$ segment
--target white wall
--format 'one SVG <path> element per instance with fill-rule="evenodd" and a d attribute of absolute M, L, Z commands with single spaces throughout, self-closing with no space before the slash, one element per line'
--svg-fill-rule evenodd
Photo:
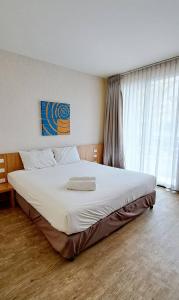
<path fill-rule="evenodd" d="M 94 76 L 90 76 L 85 74 L 54 65 L 4 51 L 0 51 L 0 153 L 5 152 L 11 152 L 23 149 L 27 149 L 74 144 L 78 144 L 97 143 L 102 142 L 103 138 L 104 91 L 104 80 Z M 53 136 L 45 137 L 41 136 L 40 98 L 44 98 L 48 100 L 53 101 L 70 103 L 71 107 L 71 134 L 68 136 Z"/>

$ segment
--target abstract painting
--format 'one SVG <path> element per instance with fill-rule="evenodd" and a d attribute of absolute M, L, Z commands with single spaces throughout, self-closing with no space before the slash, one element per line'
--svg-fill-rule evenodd
<path fill-rule="evenodd" d="M 51 102 L 45 101 L 41 101 L 41 114 L 42 134 L 43 136 L 56 135 L 69 135 L 70 133 L 70 104 L 62 103 Z"/>

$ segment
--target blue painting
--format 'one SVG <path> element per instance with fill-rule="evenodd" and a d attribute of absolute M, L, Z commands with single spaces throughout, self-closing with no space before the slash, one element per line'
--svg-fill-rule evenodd
<path fill-rule="evenodd" d="M 60 103 L 44 101 L 41 101 L 41 114 L 42 134 L 43 136 L 56 135 L 69 135 L 70 133 L 70 104 L 64 103 Z"/>

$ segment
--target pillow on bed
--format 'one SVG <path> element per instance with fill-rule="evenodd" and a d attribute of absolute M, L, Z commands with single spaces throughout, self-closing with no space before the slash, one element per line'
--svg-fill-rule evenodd
<path fill-rule="evenodd" d="M 53 149 L 55 157 L 56 160 L 58 164 L 66 164 L 75 162 L 80 160 L 79 154 L 76 146 L 67 146 L 69 147 L 55 148 Z"/>
<path fill-rule="evenodd" d="M 54 157 L 53 153 L 51 149 L 45 149 L 43 150 L 39 150 L 25 151 L 21 151 L 19 152 L 24 166 L 24 169 L 27 170 L 40 169 L 53 166 L 56 165 L 56 161 Z"/>

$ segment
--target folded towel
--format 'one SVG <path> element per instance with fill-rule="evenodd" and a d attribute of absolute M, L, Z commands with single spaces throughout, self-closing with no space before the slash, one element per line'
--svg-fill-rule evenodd
<path fill-rule="evenodd" d="M 77 181 L 94 181 L 97 179 L 94 177 L 89 177 L 86 176 L 82 177 L 72 177 L 68 180 Z"/>
<path fill-rule="evenodd" d="M 71 190 L 82 191 L 95 191 L 96 189 L 96 184 L 95 180 L 91 181 L 87 180 L 69 180 L 69 182 L 67 184 L 67 189 Z"/>

